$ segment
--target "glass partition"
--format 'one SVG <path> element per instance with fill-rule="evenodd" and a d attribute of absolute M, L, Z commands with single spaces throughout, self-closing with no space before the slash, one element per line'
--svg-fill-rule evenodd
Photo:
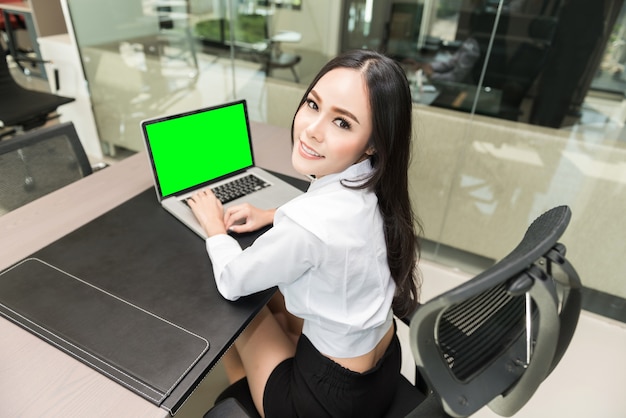
<path fill-rule="evenodd" d="M 622 76 L 626 59 L 623 1 L 543 0 L 422 0 L 408 1 L 353 0 L 345 1 L 341 49 L 361 47 L 381 50 L 402 64 L 412 85 L 415 105 L 416 137 L 415 156 L 411 174 L 413 201 L 425 225 L 425 257 L 477 272 L 511 250 L 534 218 L 554 205 L 567 204 L 575 214 L 565 239 L 573 259 L 581 260 L 580 272 L 587 287 L 626 298 L 626 285 L 621 282 L 626 266 L 617 261 L 625 246 L 617 236 L 626 236 L 626 222 L 621 221 L 617 201 L 626 201 L 623 179 L 626 175 L 625 86 Z"/>
<path fill-rule="evenodd" d="M 143 150 L 138 125 L 141 119 L 240 98 L 247 99 L 252 120 L 288 127 L 299 98 L 320 66 L 342 49 L 373 48 L 394 57 L 405 69 L 414 91 L 415 153 L 410 173 L 412 198 L 425 227 L 425 258 L 476 272 L 500 258 L 516 244 L 531 221 L 554 205 L 568 204 L 574 215 L 564 239 L 586 287 L 626 299 L 626 286 L 621 279 L 626 269 L 621 259 L 626 250 L 626 224 L 621 215 L 626 198 L 626 115 L 625 90 L 626 36 L 623 0 L 401 0 L 326 0 L 286 2 L 232 0 L 144 1 L 114 0 L 101 5 L 88 0 L 67 0 L 101 139 L 111 155 L 117 150 Z"/>
<path fill-rule="evenodd" d="M 302 54 L 298 52 L 303 37 L 290 22 L 290 17 L 301 15 L 302 2 L 269 2 L 246 1 L 152 0 L 112 0 L 105 3 L 86 0 L 66 0 L 90 95 L 99 137 L 106 154 L 113 155 L 144 150 L 139 128 L 140 120 L 247 97 L 250 117 L 263 122 L 266 118 L 263 93 L 266 76 L 295 82 L 300 81 L 299 67 L 315 56 L 310 52 Z"/>

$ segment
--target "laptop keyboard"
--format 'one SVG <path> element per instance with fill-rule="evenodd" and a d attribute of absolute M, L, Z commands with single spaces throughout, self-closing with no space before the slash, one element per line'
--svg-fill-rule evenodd
<path fill-rule="evenodd" d="M 211 189 L 218 199 L 224 204 L 269 186 L 270 184 L 254 175 L 250 174 Z"/>
<path fill-rule="evenodd" d="M 224 204 L 254 192 L 270 186 L 271 184 L 250 173 L 249 175 L 236 179 L 217 187 L 211 189 L 218 199 Z M 188 204 L 187 199 L 183 199 L 183 203 Z"/>
<path fill-rule="evenodd" d="M 218 199 L 224 204 L 241 197 L 270 186 L 270 184 L 251 174 L 247 175 L 211 189 Z"/>

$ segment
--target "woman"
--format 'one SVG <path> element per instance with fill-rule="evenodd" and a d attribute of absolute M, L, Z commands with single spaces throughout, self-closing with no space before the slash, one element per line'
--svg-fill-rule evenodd
<path fill-rule="evenodd" d="M 223 359 L 231 383 L 246 378 L 255 407 L 262 416 L 374 416 L 384 414 L 392 400 L 400 367 L 400 350 L 392 315 L 404 316 L 415 308 L 417 301 L 416 263 L 419 251 L 408 190 L 408 170 L 411 146 L 411 99 L 409 86 L 403 71 L 393 60 L 373 51 L 358 50 L 345 53 L 328 62 L 314 79 L 301 100 L 292 123 L 292 163 L 296 171 L 314 177 L 309 191 L 274 211 L 265 211 L 246 205 L 230 208 L 224 213 L 222 206 L 210 191 L 194 195 L 189 204 L 209 237 L 206 243 L 219 291 L 230 300 L 278 285 L 280 291 L 270 304 L 260 312 Z M 245 232 L 274 222 L 274 226 L 244 251 L 226 231 Z"/>

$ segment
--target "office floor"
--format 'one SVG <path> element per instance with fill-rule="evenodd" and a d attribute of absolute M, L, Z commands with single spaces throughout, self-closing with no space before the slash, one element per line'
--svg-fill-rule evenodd
<path fill-rule="evenodd" d="M 539 389 L 533 398 L 515 417 L 555 417 L 586 418 L 590 416 L 606 418 L 620 418 L 625 416 L 626 399 L 623 395 L 626 380 L 626 324 L 612 320 L 587 312 L 583 312 L 576 333 L 568 351 L 558 367 Z M 613 132 L 613 140 L 622 140 L 623 122 L 621 107 L 613 107 L 601 99 L 593 99 L 586 103 L 581 121 L 567 129 L 574 131 L 586 131 L 600 139 L 600 132 Z M 212 404 L 215 397 L 227 384 L 222 366 L 218 364 L 197 389 L 190 401 L 183 406 L 177 415 L 184 418 L 201 416 Z M 467 275 L 459 271 L 424 261 L 421 266 L 424 278 L 423 299 L 426 300 L 467 279 Z M 256 96 L 263 91 L 263 77 L 257 77 L 257 71 L 252 71 L 246 77 L 246 82 L 239 88 L 256 90 Z M 47 89 L 47 83 L 34 77 L 26 77 L 16 71 L 15 75 L 23 84 L 33 88 Z M 485 418 L 497 416 L 485 408 L 474 416 Z M 122 150 L 114 158 L 108 157 L 107 162 L 114 163 L 128 154 Z M 404 349 L 407 366 L 404 373 L 410 374 L 410 361 L 408 349 Z M 400 328 L 402 346 L 407 347 L 406 330 Z M 252 103 L 251 108 L 261 113 L 265 111 Z"/>

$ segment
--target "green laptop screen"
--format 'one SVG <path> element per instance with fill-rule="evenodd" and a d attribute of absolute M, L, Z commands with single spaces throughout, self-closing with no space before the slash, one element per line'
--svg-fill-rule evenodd
<path fill-rule="evenodd" d="M 245 105 L 244 101 L 168 117 L 143 123 L 153 167 L 162 198 L 252 166 L 253 160 Z"/>

